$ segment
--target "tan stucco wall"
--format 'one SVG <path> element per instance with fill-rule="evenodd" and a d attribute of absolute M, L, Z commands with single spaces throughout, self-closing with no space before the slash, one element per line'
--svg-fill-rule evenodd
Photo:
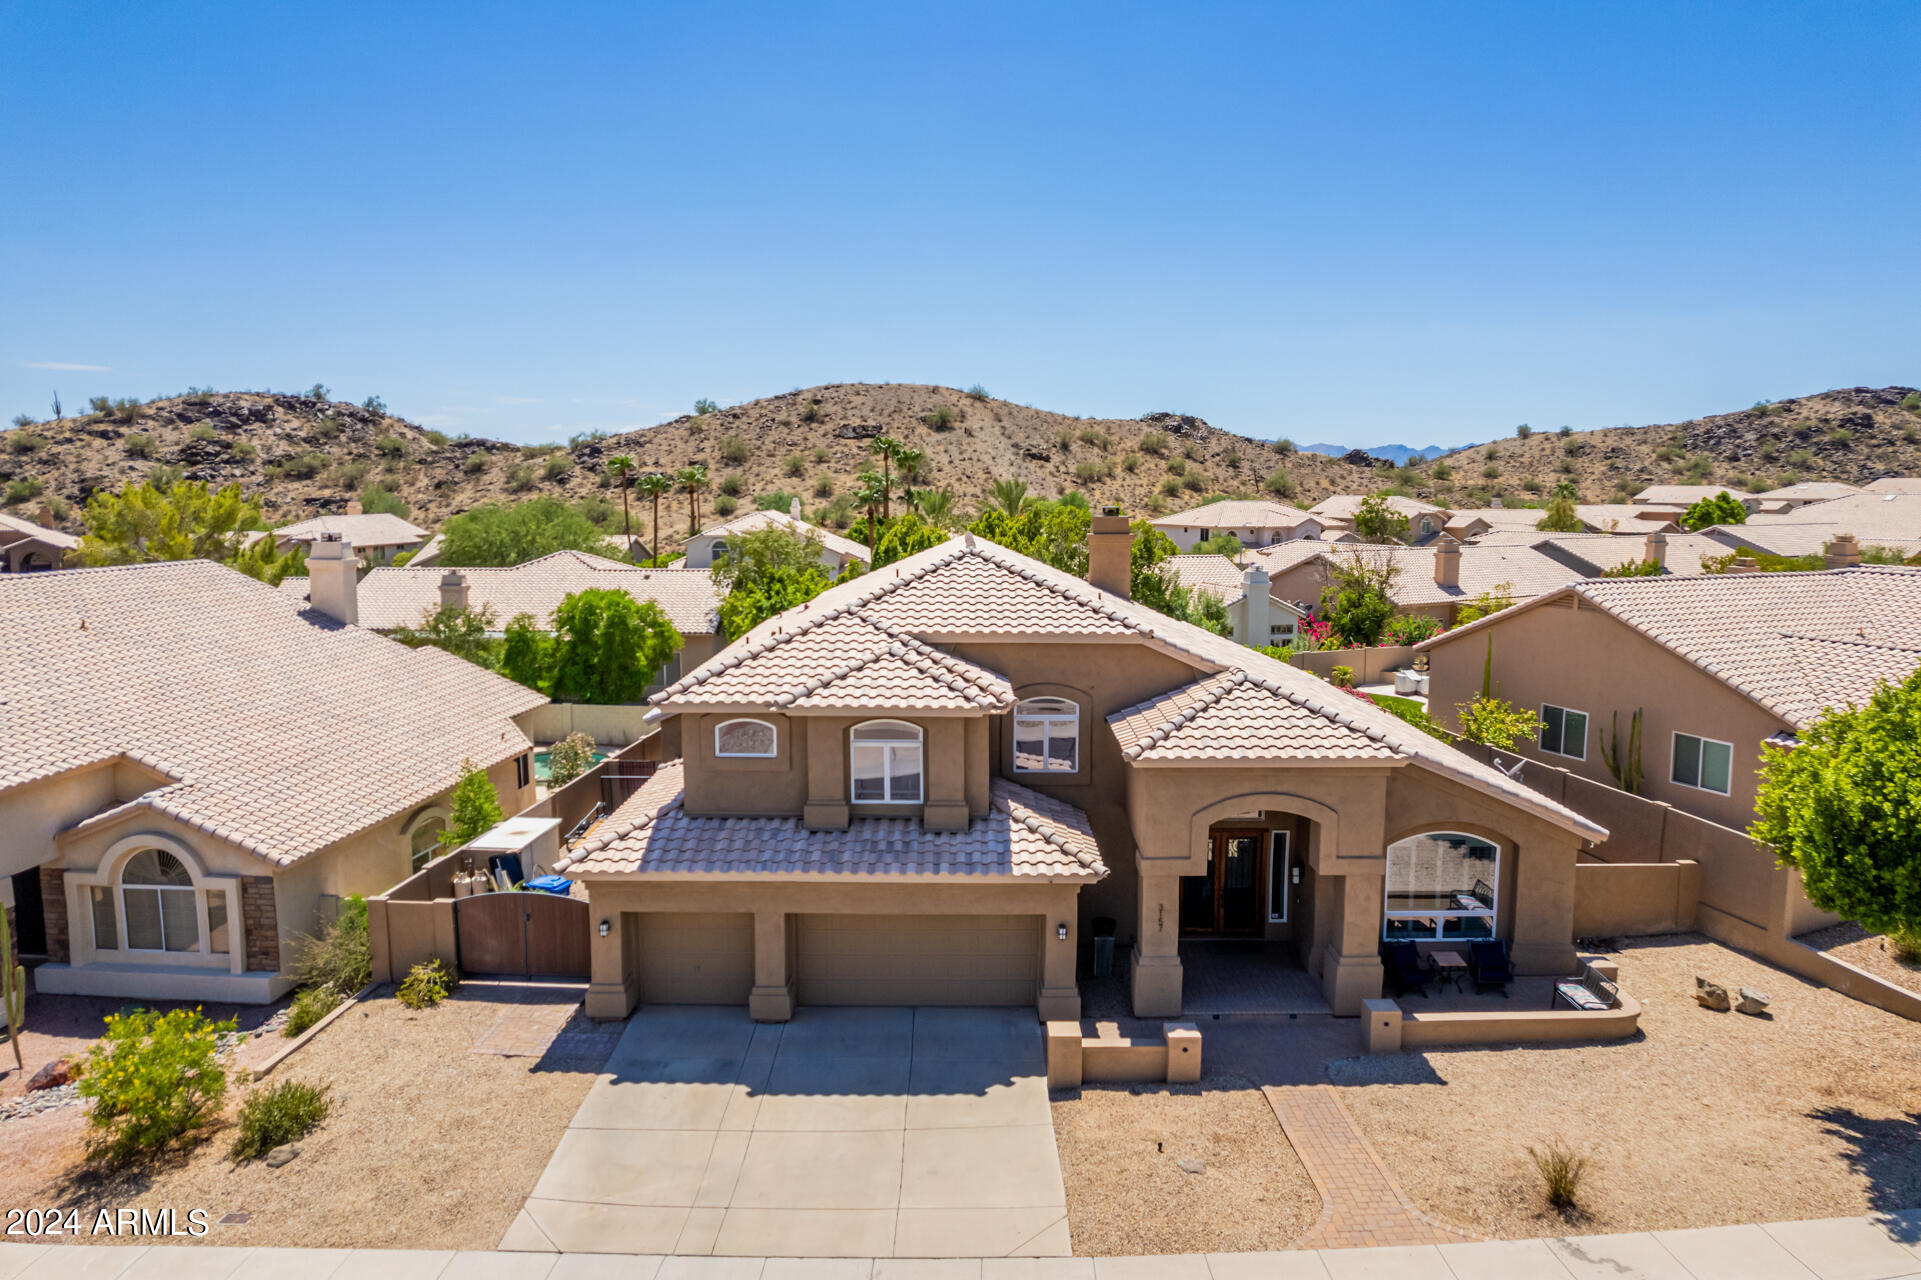
<path fill-rule="evenodd" d="M 54 856 L 54 839 L 62 831 L 107 808 L 125 802 L 168 781 L 127 761 L 108 761 L 89 768 L 77 770 L 12 790 L 0 797 L 0 883 L 11 900 L 10 876 L 45 863 Z"/>
<path fill-rule="evenodd" d="M 1590 718 L 1585 761 L 1542 752 L 1534 740 L 1523 744 L 1517 752 L 1599 783 L 1613 785 L 1602 756 L 1617 712 L 1624 753 L 1632 713 L 1643 710 L 1643 795 L 1728 827 L 1745 828 L 1752 818 L 1761 740 L 1786 727 L 1785 722 L 1644 636 L 1593 607 L 1569 608 L 1557 603 L 1517 612 L 1457 641 L 1437 644 L 1428 650 L 1431 713 L 1447 727 L 1459 727 L 1455 706 L 1479 694 L 1490 636 L 1497 696 L 1538 713 L 1544 703 L 1587 712 Z M 1733 743 L 1730 794 L 1726 797 L 1670 782 L 1673 735 L 1676 731 Z"/>
<path fill-rule="evenodd" d="M 799 815 L 806 801 L 806 753 L 804 721 L 783 715 L 757 713 L 750 715 L 718 714 L 679 715 L 683 758 L 687 761 L 684 808 L 693 815 L 751 814 L 762 815 Z M 714 753 L 715 729 L 724 722 L 736 719 L 757 719 L 775 726 L 777 754 L 771 758 L 717 758 Z"/>

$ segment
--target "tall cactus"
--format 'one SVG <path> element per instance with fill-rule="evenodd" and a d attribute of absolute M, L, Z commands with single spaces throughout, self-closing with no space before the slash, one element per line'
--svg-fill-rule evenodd
<path fill-rule="evenodd" d="M 0 1008 L 5 1014 L 7 1035 L 16 1059 L 16 1069 L 24 1071 L 24 1062 L 19 1043 L 19 1035 L 24 1023 L 25 1009 L 25 967 L 18 963 L 11 931 L 11 914 L 6 908 L 0 908 Z"/>

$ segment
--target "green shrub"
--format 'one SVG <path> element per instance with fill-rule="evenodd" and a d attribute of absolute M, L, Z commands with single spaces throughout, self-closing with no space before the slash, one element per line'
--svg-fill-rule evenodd
<path fill-rule="evenodd" d="M 1182 454 L 1188 461 L 1199 462 L 1202 457 L 1202 451 L 1198 445 L 1193 443 L 1183 445 Z"/>
<path fill-rule="evenodd" d="M 1291 455 L 1297 453 L 1297 446 L 1290 438 L 1282 437 L 1274 442 L 1274 448 L 1282 455 Z"/>
<path fill-rule="evenodd" d="M 405 441 L 399 437 L 389 435 L 377 438 L 374 443 L 375 450 L 383 457 L 394 458 L 404 457 L 407 451 Z"/>
<path fill-rule="evenodd" d="M 316 423 L 315 432 L 322 440 L 332 441 L 339 437 L 343 429 L 343 425 L 340 419 L 331 415 L 325 415 Z"/>
<path fill-rule="evenodd" d="M 1542 1179 L 1549 1204 L 1557 1209 L 1570 1210 L 1576 1207 L 1579 1187 L 1588 1166 L 1586 1158 L 1576 1154 L 1564 1143 L 1557 1138 L 1539 1150 L 1531 1147 L 1527 1149 Z"/>
<path fill-rule="evenodd" d="M 26 454 L 41 451 L 47 447 L 48 442 L 45 436 L 22 429 L 16 429 L 7 434 L 8 449 L 14 454 Z"/>
<path fill-rule="evenodd" d="M 1911 444 L 1921 440 L 1921 431 L 1912 425 L 1902 427 L 1901 438 L 1903 442 Z"/>
<path fill-rule="evenodd" d="M 1390 619 L 1385 627 L 1383 639 L 1386 643 L 1396 645 L 1415 645 L 1440 633 L 1444 629 L 1439 620 L 1427 615 L 1411 614 L 1399 614 Z"/>
<path fill-rule="evenodd" d="M 310 479 L 320 474 L 327 467 L 328 460 L 326 456 L 317 452 L 309 452 L 290 457 L 277 465 L 278 475 L 293 479 Z"/>
<path fill-rule="evenodd" d="M 1164 433 L 1157 431 L 1148 431 L 1142 435 L 1139 444 L 1141 451 L 1154 456 L 1164 456 L 1169 446 L 1169 439 Z"/>
<path fill-rule="evenodd" d="M 1196 493 L 1205 491 L 1208 486 L 1208 480 L 1204 473 L 1197 469 L 1187 471 L 1181 482 L 1183 488 Z"/>
<path fill-rule="evenodd" d="M 1139 454 L 1132 452 L 1124 453 L 1121 459 L 1121 465 L 1124 470 L 1130 473 L 1136 472 L 1140 465 L 1141 459 Z"/>
<path fill-rule="evenodd" d="M 562 480 L 576 468 L 573 459 L 565 454 L 554 454 L 547 457 L 542 468 L 542 478 L 550 482 Z"/>
<path fill-rule="evenodd" d="M 1335 665 L 1330 672 L 1330 679 L 1336 686 L 1344 688 L 1352 687 L 1354 682 L 1354 670 L 1352 666 L 1346 665 Z"/>
<path fill-rule="evenodd" d="M 1888 949 L 1897 961 L 1912 964 L 1921 963 L 1921 928 L 1909 926 L 1896 926 L 1888 931 L 1886 938 Z"/>
<path fill-rule="evenodd" d="M 712 504 L 714 514 L 723 519 L 731 517 L 738 509 L 738 500 L 734 497 L 723 494 L 715 497 Z"/>
<path fill-rule="evenodd" d="M 307 987 L 297 993 L 289 1009 L 289 1016 L 282 1033 L 286 1038 L 295 1038 L 303 1034 L 341 1004 L 343 997 L 330 986 Z"/>
<path fill-rule="evenodd" d="M 1523 489 L 1532 494 L 1540 494 L 1545 487 L 1543 482 L 1537 477 L 1530 476 L 1524 478 L 1522 482 Z"/>
<path fill-rule="evenodd" d="M 787 455 L 783 462 L 783 474 L 789 478 L 799 478 L 804 476 L 806 469 L 806 459 L 800 454 L 796 453 Z"/>
<path fill-rule="evenodd" d="M 1921 392 L 1910 392 L 1900 403 L 1901 407 L 1912 412 L 1921 413 Z"/>
<path fill-rule="evenodd" d="M 463 471 L 469 475 L 477 475 L 486 470 L 490 462 L 490 456 L 485 450 L 476 450 L 468 455 L 463 464 Z"/>
<path fill-rule="evenodd" d="M 415 964 L 397 990 L 396 997 L 406 1007 L 417 1010 L 433 1006 L 448 996 L 458 986 L 458 978 L 453 969 L 442 959 L 436 957 L 430 960 Z"/>
<path fill-rule="evenodd" d="M 360 497 L 363 512 L 370 514 L 390 514 L 405 520 L 410 514 L 410 506 L 405 500 L 382 484 L 376 483 L 362 490 Z"/>
<path fill-rule="evenodd" d="M 1105 432 L 1091 428 L 1081 429 L 1078 435 L 1079 441 L 1103 451 L 1108 450 L 1112 444 L 1112 439 Z"/>
<path fill-rule="evenodd" d="M 1432 474 L 1437 481 L 1449 481 L 1453 475 L 1453 469 L 1451 465 L 1443 461 L 1436 461 L 1432 469 Z"/>
<path fill-rule="evenodd" d="M 141 1007 L 107 1017 L 105 1035 L 91 1047 L 78 1087 L 81 1096 L 91 1100 L 89 1154 L 115 1163 L 158 1151 L 187 1136 L 220 1108 L 227 1086 L 226 1070 L 217 1057 L 218 1035 L 235 1030 L 235 1021 L 211 1022 L 197 1010 L 178 1009 L 163 1016 Z"/>
<path fill-rule="evenodd" d="M 721 480 L 718 486 L 719 493 L 729 497 L 739 497 L 744 487 L 741 477 L 737 475 L 728 475 Z"/>
<path fill-rule="evenodd" d="M 549 786 L 556 788 L 563 786 L 584 774 L 594 766 L 595 741 L 584 732 L 576 732 L 548 748 Z"/>
<path fill-rule="evenodd" d="M 6 491 L 6 504 L 12 505 L 28 501 L 44 492 L 44 483 L 36 477 L 23 477 L 9 482 Z"/>
<path fill-rule="evenodd" d="M 1853 436 L 1853 432 L 1846 428 L 1835 428 L 1828 433 L 1827 438 L 1829 442 L 1843 445 L 1851 443 Z"/>
<path fill-rule="evenodd" d="M 1075 437 L 1072 431 L 1062 431 L 1057 434 L 1055 441 L 1057 448 L 1063 452 L 1071 452 Z"/>
<path fill-rule="evenodd" d="M 751 457 L 752 451 L 749 445 L 740 435 L 729 435 L 722 438 L 719 445 L 720 456 L 726 461 L 734 465 L 742 465 Z"/>
<path fill-rule="evenodd" d="M 336 464 L 328 474 L 327 482 L 334 487 L 342 489 L 352 489 L 361 484 L 371 469 L 372 463 L 365 459 L 346 459 Z"/>
<path fill-rule="evenodd" d="M 329 1086 L 317 1086 L 298 1081 L 288 1080 L 251 1091 L 243 1102 L 238 1119 L 238 1131 L 228 1154 L 235 1163 L 263 1156 L 276 1148 L 306 1136 L 328 1115 L 331 1103 Z"/>
<path fill-rule="evenodd" d="M 304 987 L 327 987 L 342 998 L 357 993 L 371 981 L 367 906 L 363 896 L 356 894 L 342 899 L 334 920 L 326 924 L 317 935 L 297 935 L 293 941 L 295 976 Z"/>
<path fill-rule="evenodd" d="M 1814 464 L 1815 458 L 1811 450 L 1803 448 L 1790 453 L 1787 460 L 1793 466 L 1797 468 L 1807 468 Z"/>
<path fill-rule="evenodd" d="M 1112 475 L 1112 469 L 1107 463 L 1088 460 L 1076 463 L 1075 472 L 1077 480 L 1084 484 L 1092 483 L 1107 479 Z"/>
<path fill-rule="evenodd" d="M 207 442 L 216 438 L 217 432 L 209 423 L 202 422 L 195 425 L 188 430 L 189 439 L 196 442 Z"/>
<path fill-rule="evenodd" d="M 719 407 L 715 401 L 706 398 L 696 399 L 694 406 L 694 415 L 703 416 L 717 411 Z"/>
<path fill-rule="evenodd" d="M 252 461 L 258 457 L 258 448 L 249 441 L 234 441 L 230 451 L 235 460 Z"/>
<path fill-rule="evenodd" d="M 1266 478 L 1264 485 L 1265 491 L 1281 499 L 1290 499 L 1296 494 L 1296 484 L 1284 469 L 1277 469 Z"/>
<path fill-rule="evenodd" d="M 507 471 L 506 486 L 511 492 L 520 493 L 532 489 L 534 482 L 534 474 L 532 468 L 524 463 L 517 463 Z"/>
<path fill-rule="evenodd" d="M 1498 479 L 1502 473 L 1500 466 L 1490 463 L 1482 468 L 1482 474 L 1483 478 L 1490 480 Z"/>
<path fill-rule="evenodd" d="M 434 449 L 444 448 L 449 442 L 449 437 L 443 432 L 436 429 L 429 429 L 424 434 L 427 441 Z"/>
<path fill-rule="evenodd" d="M 984 401 L 990 398 L 989 393 L 985 387 L 977 383 L 968 388 L 965 393 L 969 398 L 979 401 Z"/>
<path fill-rule="evenodd" d="M 812 451 L 812 459 L 817 464 L 825 464 L 831 460 L 832 455 L 831 450 L 823 446 L 817 446 Z"/>
<path fill-rule="evenodd" d="M 953 407 L 946 405 L 939 405 L 921 418 L 923 424 L 935 431 L 949 431 L 959 419 L 959 414 Z"/>
<path fill-rule="evenodd" d="M 121 398 L 113 401 L 111 407 L 112 416 L 123 422 L 135 422 L 145 414 L 144 405 L 136 398 Z"/>
<path fill-rule="evenodd" d="M 814 498 L 823 500 L 832 498 L 835 492 L 835 481 L 833 477 L 825 473 L 816 478 L 812 491 Z"/>
<path fill-rule="evenodd" d="M 1186 462 L 1181 459 L 1174 459 L 1168 461 L 1165 465 L 1167 473 L 1177 477 L 1186 473 Z"/>
<path fill-rule="evenodd" d="M 121 440 L 123 451 L 127 456 L 137 458 L 151 458 L 156 448 L 154 437 L 146 433 L 130 433 Z"/>
<path fill-rule="evenodd" d="M 1161 481 L 1160 492 L 1169 497 L 1178 496 L 1181 492 L 1181 483 L 1179 479 L 1169 475 Z"/>

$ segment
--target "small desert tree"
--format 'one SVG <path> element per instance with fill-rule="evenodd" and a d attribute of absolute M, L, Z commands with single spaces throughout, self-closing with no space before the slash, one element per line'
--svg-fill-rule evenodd
<path fill-rule="evenodd" d="M 549 785 L 555 788 L 563 786 L 581 776 L 594 767 L 595 742 L 588 734 L 576 732 L 549 747 L 548 759 Z"/>
<path fill-rule="evenodd" d="M 1532 711 L 1519 708 L 1503 699 L 1484 694 L 1468 702 L 1455 705 L 1463 737 L 1470 741 L 1486 745 L 1502 750 L 1511 750 L 1517 741 L 1535 736 L 1539 730 L 1538 716 Z"/>
<path fill-rule="evenodd" d="M 1535 526 L 1539 531 L 1567 533 L 1581 532 L 1583 525 L 1572 497 L 1557 495 L 1551 499 L 1543 516 Z"/>
<path fill-rule="evenodd" d="M 1680 521 L 1688 531 L 1697 531 L 1714 525 L 1746 523 L 1747 511 L 1742 503 L 1724 490 L 1711 497 L 1701 499 L 1688 508 L 1683 514 Z"/>
<path fill-rule="evenodd" d="M 1375 543 L 1402 542 L 1406 540 L 1410 525 L 1409 519 L 1392 508 L 1383 494 L 1375 493 L 1367 496 L 1357 509 L 1354 520 L 1355 532 L 1365 541 Z"/>
<path fill-rule="evenodd" d="M 553 613 L 552 696 L 558 700 L 594 704 L 632 703 L 640 699 L 652 678 L 682 646 L 681 637 L 656 601 L 640 601 L 619 589 L 591 589 L 567 595 Z"/>
<path fill-rule="evenodd" d="M 465 760 L 453 794 L 451 812 L 443 841 L 451 849 L 468 843 L 505 820 L 495 787 L 484 771 Z"/>
<path fill-rule="evenodd" d="M 1799 743 L 1790 747 L 1764 746 L 1752 837 L 1773 846 L 1780 861 L 1800 870 L 1807 895 L 1815 905 L 1885 933 L 1921 931 L 1921 670 L 1899 684 L 1882 683 L 1863 706 L 1827 710 L 1799 734 Z"/>
<path fill-rule="evenodd" d="M 1329 580 L 1322 593 L 1322 613 L 1346 644 L 1361 646 L 1376 645 L 1396 610 L 1391 594 L 1399 568 L 1382 552 L 1370 557 L 1359 553 L 1342 553 L 1330 557 Z"/>
<path fill-rule="evenodd" d="M 436 647 L 478 665 L 488 666 L 495 643 L 488 637 L 495 627 L 494 615 L 489 607 L 468 608 L 457 605 L 443 605 L 424 609 L 418 626 L 396 628 L 391 634 L 392 638 L 410 647 Z"/>
<path fill-rule="evenodd" d="M 127 484 L 118 495 L 101 491 L 88 500 L 85 517 L 88 531 L 73 556 L 81 565 L 98 566 L 195 559 L 229 562 L 239 553 L 244 531 L 259 524 L 260 504 L 245 498 L 237 482 L 212 491 L 207 483 L 177 480 L 158 486 L 151 480 L 139 485 Z"/>

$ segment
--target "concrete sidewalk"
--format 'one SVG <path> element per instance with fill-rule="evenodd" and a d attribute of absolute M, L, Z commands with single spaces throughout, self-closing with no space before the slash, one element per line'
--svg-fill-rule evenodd
<path fill-rule="evenodd" d="M 1118 1258 L 820 1259 L 421 1251 L 254 1249 L 184 1246 L 60 1246 L 0 1242 L 0 1280 L 157 1280 L 165 1276 L 201 1280 L 739 1280 L 1160 1280 L 1621 1280 L 1899 1280 L 1921 1276 L 1921 1209 L 1866 1217 L 1656 1232 L 1414 1247 Z"/>

